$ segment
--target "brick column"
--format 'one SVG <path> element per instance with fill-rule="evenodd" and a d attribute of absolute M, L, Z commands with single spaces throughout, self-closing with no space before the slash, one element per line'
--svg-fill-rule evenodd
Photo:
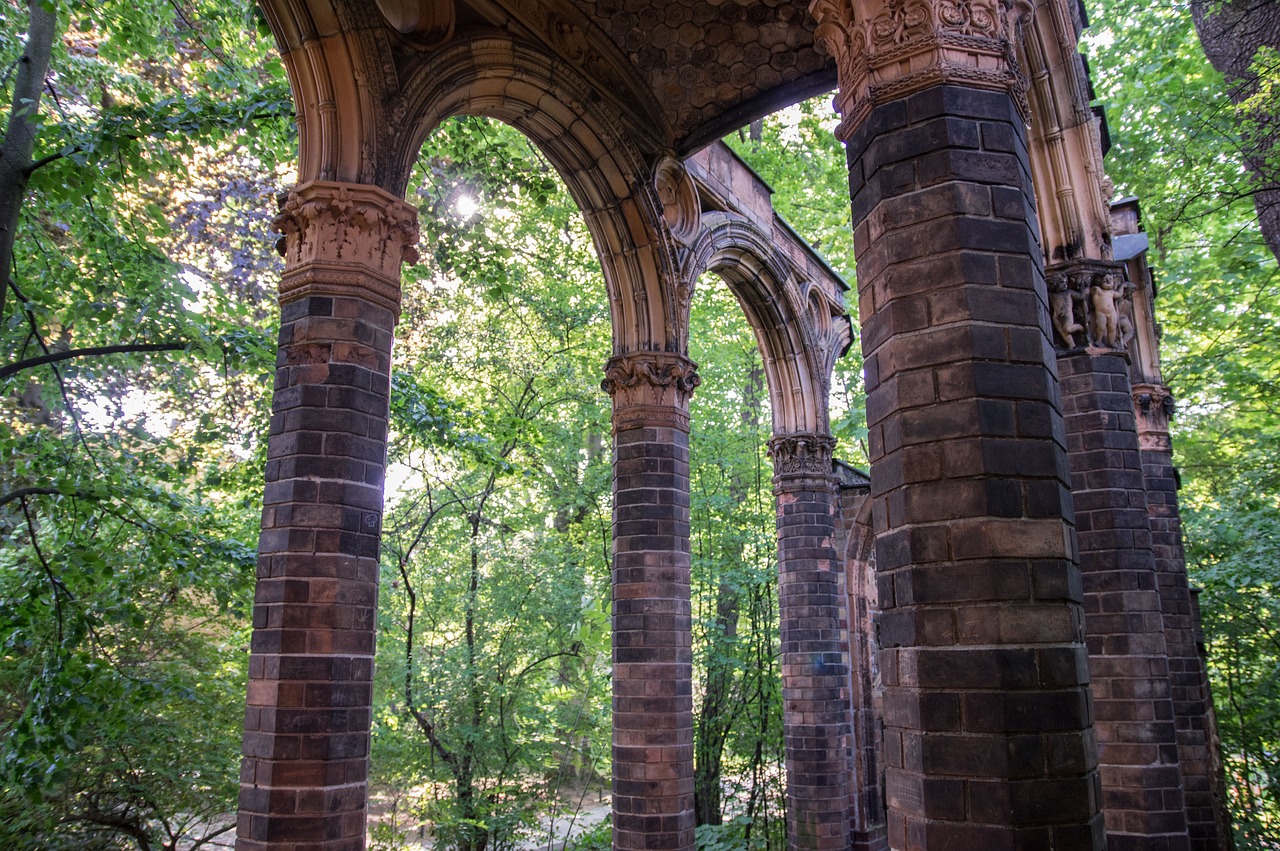
<path fill-rule="evenodd" d="M 280 286 L 281 326 L 270 434 L 245 722 L 237 849 L 363 849 L 378 572 L 392 331 L 399 311 L 399 266 L 414 257 L 417 234 L 414 210 L 376 187 L 315 181 L 290 193 L 274 226 L 281 232 L 287 267 Z"/>
<path fill-rule="evenodd" d="M 1086 606 L 1086 628 L 1109 851 L 1184 851 L 1189 848 L 1169 683 L 1169 672 L 1137 434 L 1134 422 L 1127 357 L 1121 352 L 1092 347 L 1063 353 L 1058 360 L 1068 442 Z"/>
<path fill-rule="evenodd" d="M 849 800 L 851 694 L 842 564 L 835 549 L 835 483 L 832 468 L 833 437 L 815 434 L 794 434 L 775 437 L 768 445 L 773 462 L 778 548 L 780 626 L 789 847 L 795 851 L 845 851 L 850 847 Z"/>
<path fill-rule="evenodd" d="M 1174 401 L 1167 387 L 1156 384 L 1136 384 L 1132 390 L 1145 488 L 1169 668 L 1170 690 L 1192 851 L 1228 851 L 1232 846 L 1230 821 L 1211 694 L 1199 636 L 1199 617 L 1188 582 L 1169 427 Z"/>
<path fill-rule="evenodd" d="M 882 750 L 879 724 L 883 713 L 882 689 L 878 670 L 875 613 L 878 607 L 875 591 L 874 543 L 870 519 L 869 482 L 853 469 L 837 462 L 839 509 L 837 528 L 837 552 L 842 554 L 845 574 L 846 605 L 851 663 L 851 719 L 853 744 L 850 796 L 851 851 L 889 851 L 882 777 Z"/>
<path fill-rule="evenodd" d="M 695 364 L 680 355 L 645 351 L 610 359 L 602 387 L 613 397 L 614 472 L 613 563 L 613 847 L 621 851 L 692 849 L 695 826 L 693 760 L 689 507 L 688 399 L 699 382 Z"/>
<path fill-rule="evenodd" d="M 840 132 L 848 148 L 868 410 L 885 709 L 884 741 L 890 844 L 895 849 L 1089 849 L 1103 846 L 1079 571 L 1075 565 L 1071 499 L 1023 120 L 1010 93 L 936 84 L 898 99 L 869 106 L 855 129 L 847 119 Z"/>

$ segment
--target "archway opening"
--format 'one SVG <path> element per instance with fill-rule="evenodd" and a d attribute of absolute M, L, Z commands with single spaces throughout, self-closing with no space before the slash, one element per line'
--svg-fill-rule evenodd
<path fill-rule="evenodd" d="M 610 544 L 609 399 L 599 390 L 600 370 L 610 351 L 609 314 L 598 261 L 581 216 L 550 163 L 516 129 L 492 120 L 462 116 L 444 121 L 423 145 L 406 197 L 420 209 L 422 261 L 403 275 L 403 308 L 393 366 L 389 460 L 371 762 L 371 835 L 401 842 L 423 837 L 468 851 L 545 841 L 600 821 L 609 765 L 609 551 Z"/>

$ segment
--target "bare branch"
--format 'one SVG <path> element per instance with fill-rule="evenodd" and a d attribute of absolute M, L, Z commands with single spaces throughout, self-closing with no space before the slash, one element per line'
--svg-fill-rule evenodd
<path fill-rule="evenodd" d="M 51 353 L 18 361 L 0 368 L 0 381 L 25 370 L 43 365 L 81 357 L 93 357 L 113 354 L 170 351 L 184 350 L 190 344 L 183 342 L 167 342 L 163 343 L 124 344 L 83 348 Z"/>

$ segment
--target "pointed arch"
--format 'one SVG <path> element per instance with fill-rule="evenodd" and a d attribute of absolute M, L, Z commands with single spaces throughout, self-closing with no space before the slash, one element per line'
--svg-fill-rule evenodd
<path fill-rule="evenodd" d="M 835 360 L 846 351 L 852 340 L 851 324 L 842 304 L 836 303 L 821 285 L 800 279 L 788 257 L 775 246 L 773 238 L 750 220 L 735 213 L 704 213 L 704 231 L 691 248 L 689 263 L 695 274 L 705 270 L 719 274 L 737 297 L 757 338 L 768 381 L 775 435 L 830 433 L 828 397 Z"/>

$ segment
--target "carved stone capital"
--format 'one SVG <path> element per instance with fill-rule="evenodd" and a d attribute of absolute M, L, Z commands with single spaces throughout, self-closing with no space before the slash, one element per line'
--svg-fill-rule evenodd
<path fill-rule="evenodd" d="M 287 262 L 280 286 L 281 303 L 308 295 L 352 295 L 373 301 L 398 313 L 400 300 L 400 265 L 418 260 L 416 244 L 419 236 L 416 209 L 382 189 L 371 185 L 315 180 L 300 185 L 281 199 L 280 211 L 272 223 L 272 229 L 283 235 L 276 245 Z"/>
<path fill-rule="evenodd" d="M 838 134 L 844 139 L 870 112 L 873 107 L 940 84 L 954 84 L 1012 93 L 1026 119 L 1026 80 L 1018 68 L 1013 48 L 1034 7 L 1029 0 L 811 0 L 809 10 L 818 25 L 814 36 L 836 60 L 839 84 L 836 106 L 844 119 Z"/>
<path fill-rule="evenodd" d="M 774 466 L 775 492 L 800 489 L 817 489 L 830 488 L 834 486 L 833 455 L 836 442 L 830 435 L 814 434 L 790 434 L 773 437 L 768 444 L 768 450 Z"/>
<path fill-rule="evenodd" d="M 1078 261 L 1046 268 L 1046 276 L 1054 344 L 1060 354 L 1082 350 L 1097 354 L 1120 352 L 1127 353 L 1135 334 L 1135 326 L 1132 301 L 1133 285 L 1125 280 L 1122 267 L 1102 261 Z"/>
<path fill-rule="evenodd" d="M 676 428 L 687 432 L 689 428 L 688 401 L 701 380 L 696 371 L 698 365 L 682 355 L 660 352 L 639 352 L 611 358 L 606 365 L 601 388 L 613 398 L 613 430 L 650 426 Z"/>
<path fill-rule="evenodd" d="M 1144 451 L 1172 452 L 1169 424 L 1175 409 L 1175 400 L 1168 388 L 1159 384 L 1134 384 L 1133 389 L 1134 408 L 1140 448 Z"/>

